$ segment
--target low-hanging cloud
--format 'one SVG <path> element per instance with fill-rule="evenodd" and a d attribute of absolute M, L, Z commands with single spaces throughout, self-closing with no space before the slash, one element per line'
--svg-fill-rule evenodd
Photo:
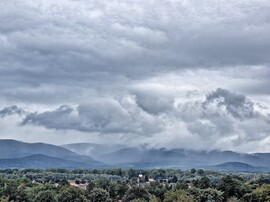
<path fill-rule="evenodd" d="M 238 150 L 245 151 L 251 143 L 255 145 L 267 138 L 270 132 L 270 118 L 257 111 L 253 107 L 254 103 L 245 96 L 240 94 L 234 93 L 224 89 L 220 88 L 206 95 L 204 100 L 189 101 L 185 103 L 175 103 L 167 102 L 168 106 L 165 111 L 161 108 L 160 113 L 153 113 L 153 111 L 146 111 L 141 104 L 137 102 L 135 95 L 127 95 L 121 99 L 107 98 L 96 98 L 86 104 L 81 104 L 77 106 L 62 106 L 57 109 L 43 112 L 28 113 L 21 122 L 21 126 L 30 125 L 42 126 L 49 129 L 81 131 L 85 133 L 98 133 L 108 136 L 115 136 L 117 139 L 117 134 L 121 134 L 121 137 L 129 137 L 129 144 L 142 143 L 146 143 L 154 147 L 182 147 L 190 149 L 231 149 L 239 146 Z M 148 99 L 144 101 L 148 104 Z"/>
<path fill-rule="evenodd" d="M 114 99 L 98 99 L 91 101 L 86 104 L 82 104 L 76 107 L 64 105 L 55 110 L 43 112 L 44 113 L 31 113 L 25 117 L 21 124 L 22 125 L 31 124 L 43 126 L 50 129 L 63 130 L 77 130 L 85 132 L 96 132 L 104 134 L 124 133 L 128 134 L 132 133 L 137 134 L 149 135 L 154 133 L 161 129 L 161 122 L 156 118 L 151 116 L 140 109 L 128 98 L 120 102 Z"/>

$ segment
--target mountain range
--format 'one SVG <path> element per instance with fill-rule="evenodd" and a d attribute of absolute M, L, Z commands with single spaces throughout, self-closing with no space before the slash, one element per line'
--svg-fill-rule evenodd
<path fill-rule="evenodd" d="M 134 168 L 142 168 L 146 169 L 157 168 L 173 168 L 182 169 L 199 168 L 224 171 L 236 171 L 259 172 L 270 171 L 270 153 L 254 153 L 250 154 L 244 153 L 239 153 L 231 151 L 221 151 L 217 150 L 207 151 L 199 151 L 180 149 L 148 148 L 144 146 L 138 147 L 126 147 L 123 145 L 108 145 L 88 143 L 78 143 L 59 146 L 50 144 L 40 143 L 27 143 L 14 140 L 0 140 L 0 168 L 38 168 L 42 169 L 51 168 L 66 168 L 70 169 L 79 168 L 100 168 L 111 167 Z"/>
<path fill-rule="evenodd" d="M 104 167 L 105 164 L 95 160 L 89 156 L 81 155 L 59 146 L 49 144 L 41 143 L 27 143 L 8 139 L 6 140 L 0 140 L 0 168 L 97 168 Z"/>

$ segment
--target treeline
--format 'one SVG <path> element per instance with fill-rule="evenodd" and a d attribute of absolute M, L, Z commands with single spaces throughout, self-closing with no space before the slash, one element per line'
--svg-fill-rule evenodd
<path fill-rule="evenodd" d="M 38 170 L 31 169 L 21 170 L 0 170 L 0 202 L 11 201 L 18 202 L 22 201 L 27 202 L 108 202 L 120 201 L 127 202 L 158 202 L 162 201 L 167 202 L 190 202 L 194 201 L 203 202 L 235 202 L 239 201 L 252 202 L 259 202 L 270 201 L 270 176 L 266 173 L 239 173 L 235 174 L 191 169 L 190 171 L 170 170 L 157 169 L 149 170 L 119 169 L 87 170 L 70 170 L 60 169 Z"/>

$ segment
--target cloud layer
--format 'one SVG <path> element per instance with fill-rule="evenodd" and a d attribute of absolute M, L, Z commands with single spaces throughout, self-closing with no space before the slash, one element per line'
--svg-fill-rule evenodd
<path fill-rule="evenodd" d="M 185 0 L 144 1 L 118 0 L 109 1 L 101 0 L 48 0 L 44 1 L 26 0 L 3 0 L 0 6 L 0 109 L 0 126 L 3 132 L 0 137 L 33 140 L 38 140 L 39 134 L 42 141 L 57 143 L 62 135 L 68 134 L 67 142 L 88 141 L 123 141 L 127 144 L 146 143 L 156 146 L 202 148 L 208 148 L 210 144 L 215 148 L 249 151 L 251 148 L 255 150 L 270 150 L 269 136 L 270 70 L 270 5 L 268 0 L 207 0 L 203 1 Z M 19 118 L 13 118 L 19 113 Z"/>
<path fill-rule="evenodd" d="M 263 141 L 267 140 L 270 130 L 270 117 L 254 109 L 254 103 L 243 95 L 233 93 L 224 89 L 219 88 L 214 91 L 206 95 L 203 100 L 197 100 L 180 103 L 175 100 L 172 102 L 157 102 L 150 106 L 149 102 L 155 99 L 146 99 L 138 101 L 135 95 L 130 95 L 117 100 L 112 98 L 102 99 L 96 99 L 85 104 L 74 106 L 64 105 L 54 110 L 42 112 L 28 112 L 20 119 L 20 127 L 24 127 L 28 125 L 42 127 L 59 131 L 67 131 L 67 130 L 84 132 L 90 135 L 95 133 L 100 134 L 106 139 L 108 136 L 112 136 L 116 139 L 122 138 L 122 143 L 129 145 L 147 144 L 153 147 L 183 148 L 194 149 L 236 149 L 242 152 L 252 148 L 252 145 L 259 146 Z M 3 118 L 8 115 L 11 116 L 15 113 L 21 116 L 21 109 L 13 106 L 0 111 Z M 12 113 L 6 113 L 7 109 L 15 109 Z M 157 107 L 160 109 L 158 113 L 156 111 Z M 147 111 L 144 106 L 148 106 Z"/>
<path fill-rule="evenodd" d="M 0 41 L 2 45 L 0 50 L 1 62 L 1 86 L 16 87 L 20 84 L 31 86 L 47 84 L 56 84 L 71 85 L 86 81 L 91 75 L 99 73 L 108 73 L 112 76 L 119 74 L 131 77 L 145 76 L 155 72 L 194 67 L 212 68 L 241 65 L 269 65 L 270 43 L 269 31 L 270 25 L 269 2 L 265 0 L 259 1 L 255 0 L 249 1 L 222 1 L 208 0 L 203 2 L 179 0 L 153 1 L 126 1 L 122 0 L 112 1 L 93 1 L 79 0 L 75 1 L 67 0 L 61 0 L 56 2 L 52 0 L 38 2 L 31 0 L 10 1 L 6 0 L 1 5 Z"/>

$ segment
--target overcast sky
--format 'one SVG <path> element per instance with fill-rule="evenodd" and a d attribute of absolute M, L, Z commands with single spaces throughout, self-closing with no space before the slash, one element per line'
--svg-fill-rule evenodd
<path fill-rule="evenodd" d="M 263 151 L 270 151 L 270 0 L 264 0 L 147 0 L 110 0 L 1 0 L 0 7 L 0 138 L 8 138 L 32 142 L 46 142 L 60 145 L 73 142 L 91 142 L 134 146 L 147 143 L 150 147 L 233 150 L 242 152 Z"/>

